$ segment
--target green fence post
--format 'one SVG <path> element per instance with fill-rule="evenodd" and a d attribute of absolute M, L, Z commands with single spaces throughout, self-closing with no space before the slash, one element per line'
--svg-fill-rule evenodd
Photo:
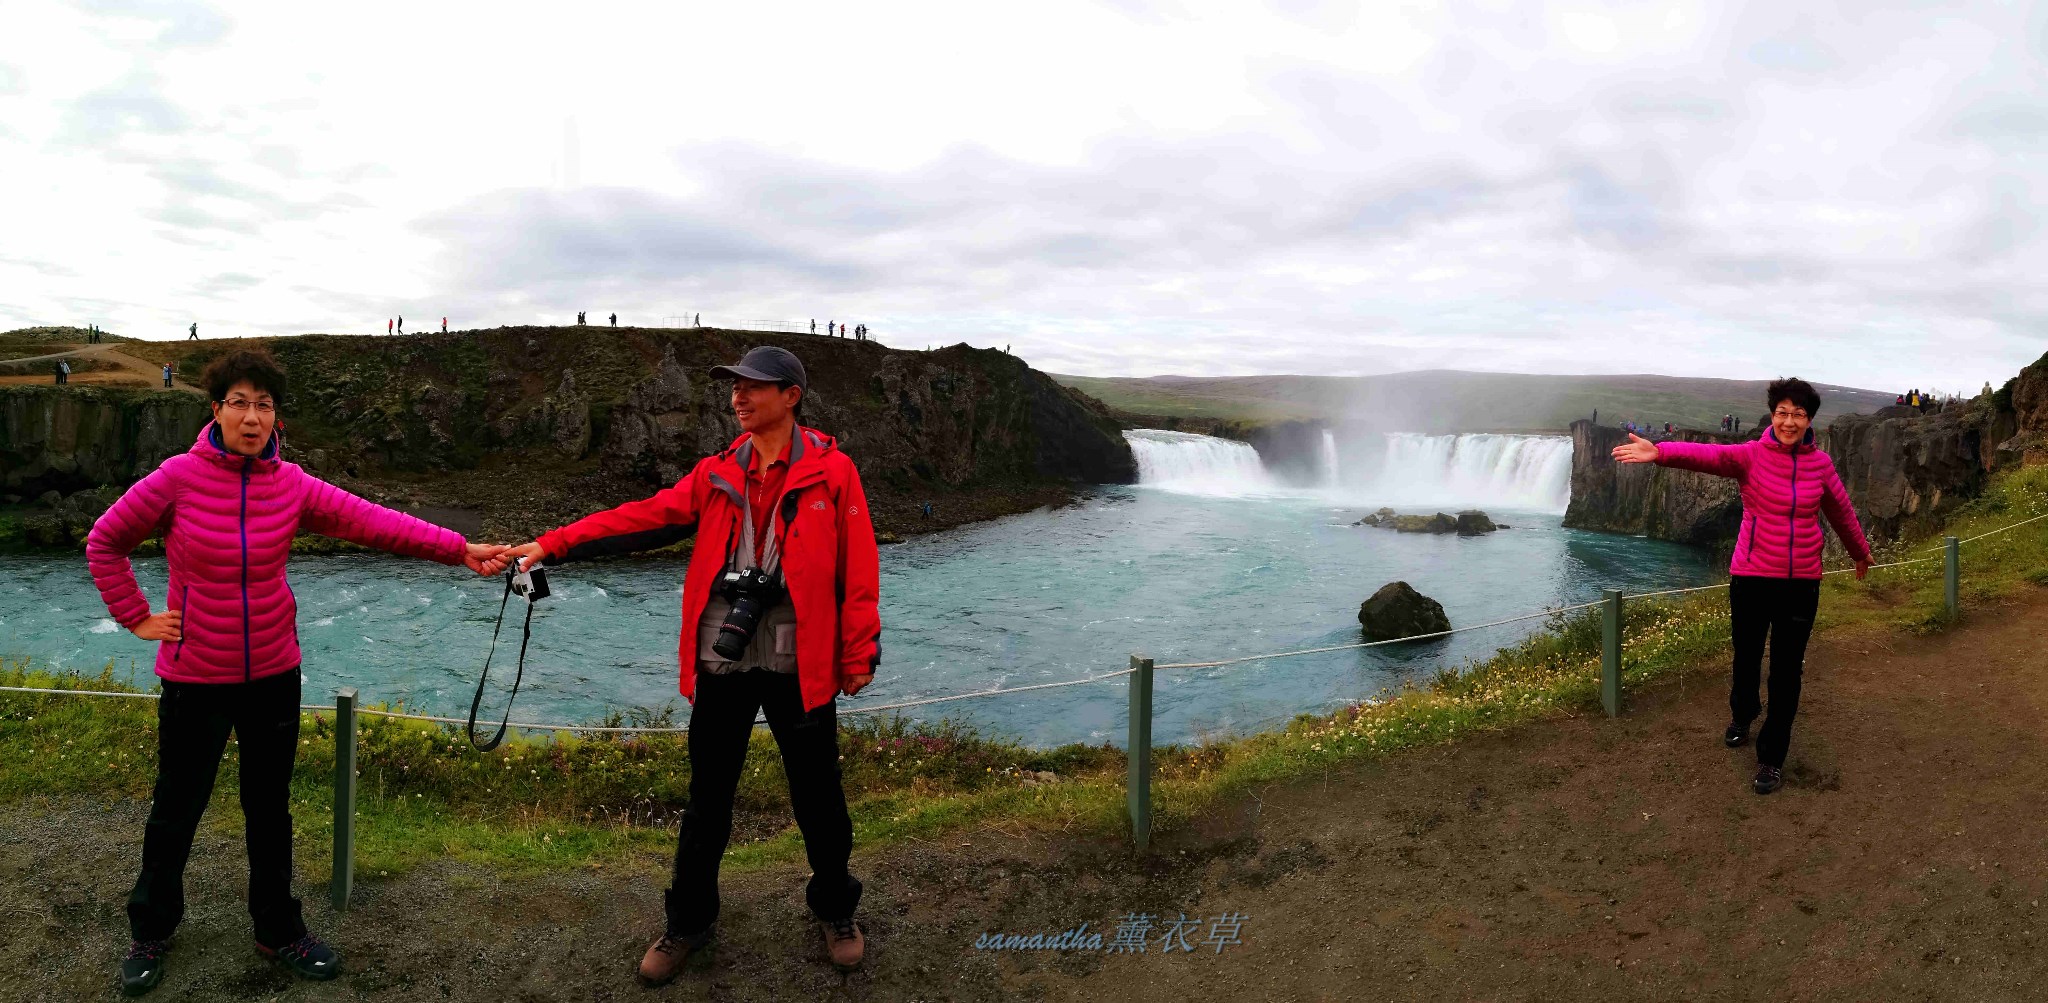
<path fill-rule="evenodd" d="M 356 738 L 355 703 L 357 692 L 353 687 L 336 690 L 333 852 L 333 864 L 330 891 L 332 906 L 337 912 L 346 910 L 352 885 L 353 865 L 353 833 L 356 780 Z"/>
<path fill-rule="evenodd" d="M 1946 536 L 1944 543 L 1945 571 L 1945 609 L 1947 617 L 1953 621 L 1959 614 L 1959 539 L 1955 536 Z"/>
<path fill-rule="evenodd" d="M 1618 716 L 1621 712 L 1622 618 L 1623 593 L 1617 589 L 1604 589 L 1602 611 L 1603 631 L 1603 654 L 1600 690 L 1602 704 L 1608 716 Z"/>
<path fill-rule="evenodd" d="M 1148 849 L 1152 815 L 1151 805 L 1152 753 L 1151 731 L 1154 659 L 1133 654 L 1130 659 L 1132 673 L 1129 688 L 1129 710 L 1127 807 L 1137 848 L 1141 854 Z"/>

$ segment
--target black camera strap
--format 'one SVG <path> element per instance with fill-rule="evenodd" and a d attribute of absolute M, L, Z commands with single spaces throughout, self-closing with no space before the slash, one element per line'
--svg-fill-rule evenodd
<path fill-rule="evenodd" d="M 511 710 L 522 679 L 527 646 L 530 639 L 533 602 L 527 601 L 515 679 L 506 706 L 505 714 L 495 735 L 487 743 L 478 741 L 476 726 L 478 714 L 497 640 L 502 627 L 506 608 L 513 593 L 513 579 L 517 571 L 516 567 L 505 571 L 505 589 L 491 643 L 470 709 L 467 724 L 467 734 L 474 748 L 481 752 L 490 752 L 500 745 L 508 729 Z"/>

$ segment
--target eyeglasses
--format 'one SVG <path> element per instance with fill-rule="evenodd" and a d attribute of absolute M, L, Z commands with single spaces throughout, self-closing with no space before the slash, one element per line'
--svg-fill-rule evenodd
<path fill-rule="evenodd" d="M 260 414 L 271 414 L 275 409 L 274 401 L 262 400 L 253 401 L 241 398 L 235 398 L 215 402 L 229 409 L 238 412 L 245 412 L 253 406 Z"/>
<path fill-rule="evenodd" d="M 1781 409 L 1773 412 L 1773 417 L 1779 419 L 1806 420 L 1809 416 L 1804 410 L 1785 410 Z"/>

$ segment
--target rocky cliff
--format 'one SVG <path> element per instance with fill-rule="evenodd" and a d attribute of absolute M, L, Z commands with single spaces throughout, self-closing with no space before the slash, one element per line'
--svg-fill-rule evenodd
<path fill-rule="evenodd" d="M 1978 492 L 1991 471 L 2008 464 L 2048 462 L 2048 356 L 2042 357 L 1997 392 L 1929 414 L 1888 407 L 1873 414 L 1840 416 L 1817 435 L 1817 445 L 1830 455 L 1872 543 L 1884 543 L 1935 529 L 1950 510 Z M 1568 527 L 1648 535 L 1654 538 L 1714 546 L 1730 545 L 1740 524 L 1740 499 L 1731 480 L 1648 465 L 1620 465 L 1610 459 L 1610 449 L 1628 439 L 1621 429 L 1581 421 L 1573 424 L 1572 498 L 1564 523 Z M 1750 438 L 1687 431 L 1676 437 L 1689 441 L 1727 442 Z"/>
<path fill-rule="evenodd" d="M 834 436 L 860 466 L 879 525 L 900 531 L 922 527 L 920 504 L 932 500 L 939 525 L 999 514 L 1055 500 L 1076 484 L 1134 482 L 1136 463 L 1106 408 L 1003 353 L 959 346 L 928 352 L 899 351 L 868 342 L 810 336 L 721 331 L 578 328 L 514 328 L 394 338 L 311 335 L 262 341 L 286 365 L 291 383 L 286 413 L 288 455 L 317 472 L 380 501 L 419 508 L 455 508 L 474 514 L 487 536 L 520 537 L 669 484 L 738 434 L 723 385 L 707 371 L 761 343 L 789 348 L 805 361 L 812 385 L 801 420 Z M 127 483 L 191 440 L 207 411 L 190 395 L 34 387 L 11 391 L 1 452 L 9 494 Z M 241 342 L 165 342 L 133 346 L 190 374 Z"/>
<path fill-rule="evenodd" d="M 78 386 L 20 385 L 0 387 L 0 502 L 11 504 L 52 491 L 67 495 L 108 483 L 128 484 L 156 467 L 163 459 L 189 447 L 197 428 L 208 418 L 205 402 L 188 393 L 115 390 Z"/>
<path fill-rule="evenodd" d="M 1620 464 L 1611 460 L 1611 449 L 1628 441 L 1628 433 L 1617 427 L 1593 424 L 1584 418 L 1571 424 L 1573 455 L 1571 498 L 1563 523 L 1568 527 L 1648 536 L 1659 539 L 1710 546 L 1732 539 L 1741 522 L 1741 503 L 1733 480 L 1649 464 Z M 1747 437 L 1686 431 L 1672 437 L 1691 442 L 1731 443 Z"/>

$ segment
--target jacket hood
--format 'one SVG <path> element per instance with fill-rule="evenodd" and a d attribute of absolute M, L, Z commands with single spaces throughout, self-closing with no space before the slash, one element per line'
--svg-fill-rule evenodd
<path fill-rule="evenodd" d="M 231 462 L 242 457 L 235 453 L 226 448 L 220 433 L 220 424 L 216 421 L 208 421 L 200 431 L 190 452 L 214 462 Z M 280 457 L 283 432 L 281 428 L 274 428 L 272 435 L 255 460 L 259 463 L 275 465 Z"/>

